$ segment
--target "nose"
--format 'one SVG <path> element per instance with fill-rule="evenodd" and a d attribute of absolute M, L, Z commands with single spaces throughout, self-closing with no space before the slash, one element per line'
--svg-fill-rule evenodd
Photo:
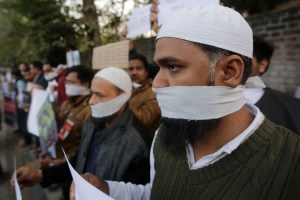
<path fill-rule="evenodd" d="M 93 94 L 89 100 L 89 105 L 93 105 L 96 104 L 95 94 L 94 96 Z"/>
<path fill-rule="evenodd" d="M 161 68 L 155 77 L 153 81 L 152 86 L 154 88 L 160 88 L 167 87 L 169 86 L 169 82 L 168 84 L 166 73 L 165 75 L 163 68 L 162 70 Z"/>

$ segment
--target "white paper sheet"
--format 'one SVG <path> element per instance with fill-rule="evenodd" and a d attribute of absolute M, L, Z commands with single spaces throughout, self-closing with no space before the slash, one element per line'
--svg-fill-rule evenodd
<path fill-rule="evenodd" d="M 172 17 L 173 14 L 184 9 L 201 5 L 218 5 L 220 4 L 220 0 L 159 0 L 158 11 L 159 9 L 158 16 L 158 22 L 160 26 L 168 17 Z"/>
<path fill-rule="evenodd" d="M 93 200 L 97 199 L 106 200 L 113 200 L 113 199 L 95 187 L 88 182 L 78 174 L 69 162 L 64 150 L 63 151 L 64 154 L 69 167 L 69 169 L 72 175 L 73 180 L 75 185 L 75 199 L 78 200 Z"/>
<path fill-rule="evenodd" d="M 27 125 L 28 127 L 28 131 L 32 134 L 39 136 L 38 124 L 37 120 L 38 122 L 37 116 L 42 106 L 46 100 L 48 95 L 47 91 L 44 90 L 34 89 L 32 93 L 32 98 L 29 112 L 28 117 Z"/>
<path fill-rule="evenodd" d="M 67 63 L 68 67 L 73 67 L 73 66 L 81 64 L 80 63 L 80 54 L 78 50 L 74 50 L 76 51 L 70 51 L 66 53 Z"/>
<path fill-rule="evenodd" d="M 131 14 L 128 24 L 127 37 L 128 38 L 132 38 L 140 35 L 145 33 L 146 32 L 151 30 L 150 21 L 150 9 L 151 5 L 149 4 L 137 9 Z"/>
<path fill-rule="evenodd" d="M 13 174 L 14 182 L 14 186 L 16 197 L 17 200 L 22 200 L 22 197 L 20 188 L 17 180 L 16 173 L 16 159 L 14 156 L 14 176 Z"/>

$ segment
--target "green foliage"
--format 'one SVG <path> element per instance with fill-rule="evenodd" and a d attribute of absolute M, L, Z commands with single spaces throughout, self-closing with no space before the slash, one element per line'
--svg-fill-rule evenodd
<path fill-rule="evenodd" d="M 76 49 L 80 44 L 80 38 L 84 37 L 84 31 L 81 25 L 82 23 L 82 19 L 75 19 L 67 14 L 68 12 L 68 8 L 64 7 L 60 1 L 50 0 L 0 0 L 0 57 L 0 66 L 9 66 L 13 63 L 17 63 L 21 61 L 29 61 L 35 59 L 44 59 L 47 51 L 52 46 L 60 46 L 66 49 Z"/>

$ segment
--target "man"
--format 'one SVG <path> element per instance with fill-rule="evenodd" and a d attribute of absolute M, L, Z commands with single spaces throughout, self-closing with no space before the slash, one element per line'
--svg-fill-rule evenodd
<path fill-rule="evenodd" d="M 48 156 L 40 159 L 40 163 L 42 167 L 46 167 L 50 164 L 59 164 L 65 161 L 65 159 L 61 150 L 63 147 L 65 151 L 69 158 L 73 157 L 77 152 L 79 148 L 81 139 L 82 129 L 84 122 L 90 115 L 91 111 L 88 103 L 90 96 L 90 90 L 89 90 L 93 76 L 94 75 L 93 70 L 81 65 L 79 65 L 68 69 L 66 72 L 66 91 L 68 98 L 59 108 L 56 114 L 56 119 L 58 127 L 58 140 L 56 146 L 57 158 L 55 159 Z"/>
<path fill-rule="evenodd" d="M 66 80 L 65 69 L 67 69 L 67 65 L 65 65 L 61 64 L 57 66 L 57 68 L 52 67 L 50 63 L 49 62 L 45 62 L 43 66 L 43 70 L 45 75 L 45 78 L 48 82 L 49 80 L 49 85 L 47 89 L 51 98 L 50 99 L 51 101 L 56 103 L 58 107 L 59 106 L 67 99 L 65 84 Z"/>
<path fill-rule="evenodd" d="M 265 86 L 260 77 L 269 69 L 269 67 L 274 48 L 273 46 L 258 36 L 254 36 L 253 50 L 253 54 L 252 71 L 250 77 L 247 81 L 246 85 L 245 94 L 246 99 L 251 103 L 256 105 L 266 117 L 276 124 L 281 125 L 287 128 L 300 135 L 300 125 L 299 121 L 300 117 L 300 100 L 297 99 L 278 91 Z"/>
<path fill-rule="evenodd" d="M 133 82 L 134 88 L 132 96 L 129 102 L 129 107 L 137 118 L 149 129 L 152 135 L 158 127 L 160 122 L 161 114 L 156 98 L 156 96 L 152 90 L 152 81 L 149 77 L 149 66 L 146 57 L 140 54 L 136 54 L 129 57 L 129 67 L 128 71 L 130 75 Z"/>
<path fill-rule="evenodd" d="M 76 166 L 76 170 L 80 173 L 89 172 L 105 179 L 112 180 L 138 183 L 142 184 L 149 181 L 149 150 L 151 141 L 148 133 L 144 131 L 145 129 L 134 116 L 128 108 L 127 103 L 131 95 L 132 87 L 132 83 L 129 76 L 124 70 L 113 67 L 109 67 L 98 72 L 94 77 L 91 88 L 92 94 L 89 104 L 91 105 L 92 115 L 85 123 L 83 128 L 82 139 L 77 159 L 74 157 L 70 159 L 71 163 Z M 66 162 L 57 166 L 47 168 L 40 170 L 23 167 L 17 170 L 17 178 L 21 187 L 28 186 L 41 182 L 43 186 L 48 186 L 53 183 L 64 182 L 72 179 Z"/>
<path fill-rule="evenodd" d="M 145 186 L 119 182 L 103 181 L 89 174 L 83 175 L 86 179 L 115 199 L 187 199 L 191 200 L 206 199 L 299 199 L 300 175 L 300 153 L 298 137 L 290 131 L 274 124 L 265 118 L 256 106 L 245 104 L 243 88 L 240 84 L 244 84 L 251 70 L 252 46 L 252 29 L 240 14 L 229 8 L 210 5 L 190 8 L 178 13 L 165 22 L 160 29 L 156 41 L 156 48 L 154 59 L 161 69 L 152 83 L 162 112 L 162 124 L 155 137 L 150 157 L 151 161 L 151 182 Z M 72 186 L 71 198 L 73 198 L 74 191 Z"/>
<path fill-rule="evenodd" d="M 33 81 L 34 87 L 40 89 L 46 89 L 48 85 L 48 83 L 44 76 L 43 71 L 43 64 L 39 61 L 33 61 L 30 65 L 30 71 L 34 78 Z"/>

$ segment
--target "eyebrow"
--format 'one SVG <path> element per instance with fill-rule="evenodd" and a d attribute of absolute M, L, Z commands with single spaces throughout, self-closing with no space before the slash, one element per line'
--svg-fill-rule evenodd
<path fill-rule="evenodd" d="M 157 63 L 161 65 L 165 65 L 171 62 L 180 62 L 182 61 L 177 58 L 170 56 L 166 57 L 164 57 L 157 60 Z M 156 62 L 155 63 L 156 65 Z"/>

